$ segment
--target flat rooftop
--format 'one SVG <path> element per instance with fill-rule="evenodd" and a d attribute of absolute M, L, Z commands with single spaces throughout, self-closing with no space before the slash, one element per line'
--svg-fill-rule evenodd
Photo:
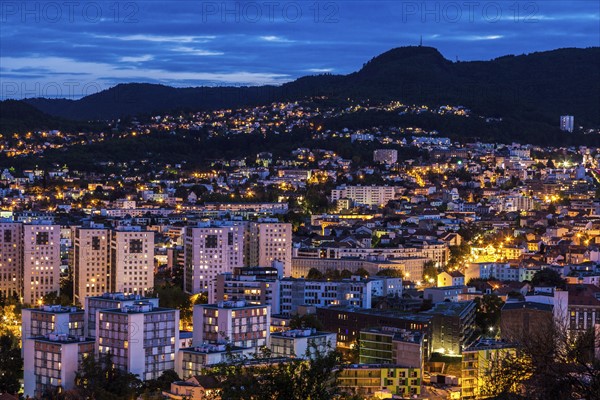
<path fill-rule="evenodd" d="M 440 302 L 435 304 L 431 310 L 426 311 L 426 313 L 436 315 L 456 316 L 460 316 L 464 312 L 470 308 L 474 308 L 475 306 L 474 302 L 470 301 L 463 301 L 461 302 Z"/>
<path fill-rule="evenodd" d="M 208 304 L 200 305 L 204 308 L 217 309 L 242 309 L 263 308 L 267 306 L 263 305 L 249 304 L 244 301 L 240 300 L 241 301 L 225 301 L 213 304 Z"/>
<path fill-rule="evenodd" d="M 84 313 L 83 309 L 73 306 L 49 305 L 44 305 L 34 308 L 28 308 L 25 310 L 31 310 L 31 311 L 48 313 L 53 314 L 79 313 Z"/>
<path fill-rule="evenodd" d="M 63 344 L 84 343 L 94 343 L 96 339 L 82 337 L 78 337 L 61 334 L 49 334 L 51 335 L 39 336 L 28 338 L 38 341 L 57 344 Z"/>
<path fill-rule="evenodd" d="M 515 348 L 515 345 L 511 343 L 499 340 L 491 339 L 481 339 L 476 342 L 463 351 L 476 351 L 490 349 Z"/>
<path fill-rule="evenodd" d="M 367 315 L 372 315 L 398 319 L 411 320 L 417 322 L 427 323 L 431 321 L 432 316 L 424 313 L 418 314 L 391 309 L 366 309 L 353 306 L 331 306 L 329 307 L 318 307 L 318 309 L 330 310 L 337 312 L 346 312 Z"/>
<path fill-rule="evenodd" d="M 333 334 L 332 332 L 318 331 L 314 331 L 310 329 L 296 329 L 292 330 L 271 333 L 271 337 L 287 338 L 289 339 L 296 338 L 317 337 L 321 336 L 325 336 Z"/>

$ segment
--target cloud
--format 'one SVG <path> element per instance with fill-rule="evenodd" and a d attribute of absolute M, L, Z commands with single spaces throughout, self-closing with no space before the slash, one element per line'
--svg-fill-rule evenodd
<path fill-rule="evenodd" d="M 305 70 L 308 72 L 317 73 L 328 73 L 333 71 L 333 68 L 310 68 Z"/>
<path fill-rule="evenodd" d="M 178 46 L 172 48 L 173 51 L 197 56 L 219 56 L 225 54 L 222 52 L 218 52 L 200 49 L 197 49 L 192 47 L 182 46 Z"/>
<path fill-rule="evenodd" d="M 129 62 L 133 63 L 144 62 L 152 60 L 154 57 L 151 55 L 142 55 L 144 56 L 140 56 L 134 57 L 136 56 L 123 57 L 119 60 L 122 62 Z"/>
<path fill-rule="evenodd" d="M 290 75 L 286 74 L 267 72 L 253 72 L 242 70 L 223 72 L 176 72 L 153 68 L 122 69 L 115 65 L 106 63 L 82 62 L 62 57 L 49 57 L 44 60 L 46 68 L 51 74 L 60 75 L 65 79 L 61 80 L 67 82 L 72 74 L 85 74 L 80 80 L 90 82 L 118 80 L 143 81 L 152 81 L 175 82 L 180 81 L 193 82 L 197 85 L 215 84 L 228 85 L 250 85 L 281 84 L 293 79 Z M 34 58 L 21 58 L 5 57 L 3 61 L 3 67 L 14 76 L 19 75 L 18 71 L 39 61 Z M 60 76 L 53 76 L 48 82 L 61 83 Z M 37 82 L 43 85 L 44 82 Z"/>
<path fill-rule="evenodd" d="M 264 41 L 278 43 L 293 43 L 296 41 L 290 40 L 289 39 L 279 36 L 272 35 L 268 36 L 260 36 L 260 39 Z"/>
<path fill-rule="evenodd" d="M 205 43 L 215 39 L 217 37 L 212 35 L 194 36 L 176 36 L 160 35 L 138 34 L 132 35 L 94 35 L 94 37 L 106 39 L 125 41 L 140 41 L 160 43 Z"/>
<path fill-rule="evenodd" d="M 470 36 L 466 37 L 466 40 L 475 40 L 473 41 L 482 40 L 494 40 L 501 39 L 505 36 L 501 35 L 487 35 L 483 36 L 477 35 L 473 35 L 475 36 Z"/>

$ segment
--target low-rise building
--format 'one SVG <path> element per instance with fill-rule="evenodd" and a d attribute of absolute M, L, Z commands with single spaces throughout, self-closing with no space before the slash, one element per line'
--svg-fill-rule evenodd
<path fill-rule="evenodd" d="M 413 368 L 400 365 L 386 364 L 382 365 L 366 364 L 355 364 L 346 367 L 342 370 L 338 378 L 340 391 L 347 393 L 371 396 L 378 392 L 387 392 L 393 395 L 400 395 L 404 397 L 410 397 L 421 394 L 422 377 L 420 368 Z"/>
<path fill-rule="evenodd" d="M 417 314 L 402 313 L 396 310 L 362 309 L 346 306 L 332 306 L 330 307 L 321 307 L 317 308 L 317 317 L 323 323 L 325 330 L 337 333 L 338 347 L 351 349 L 356 343 L 360 336 L 360 331 L 364 329 L 378 327 L 388 327 L 418 331 L 423 334 L 424 359 L 431 353 L 432 315 L 423 313 Z"/>
<path fill-rule="evenodd" d="M 455 302 L 459 301 L 459 295 L 466 293 L 470 290 L 474 290 L 474 288 L 470 288 L 463 285 L 461 286 L 432 287 L 425 288 L 423 293 L 423 297 L 425 300 L 429 300 L 434 304 L 441 302 L 448 301 Z"/>
<path fill-rule="evenodd" d="M 171 383 L 170 391 L 163 391 L 162 393 L 166 398 L 176 400 L 193 400 L 218 399 L 217 394 L 220 387 L 221 387 L 218 381 L 214 376 L 206 375 L 196 375 L 182 381 L 178 381 Z"/>
<path fill-rule="evenodd" d="M 423 368 L 423 335 L 421 332 L 388 327 L 361 329 L 360 336 L 359 361 L 362 364 L 393 364 L 404 365 L 410 367 L 419 368 Z"/>
<path fill-rule="evenodd" d="M 463 274 L 457 271 L 452 271 L 448 272 L 444 271 L 439 273 L 437 277 L 437 286 L 442 287 L 461 286 L 465 285 L 465 278 Z"/>
<path fill-rule="evenodd" d="M 241 357 L 254 351 L 254 349 L 242 348 L 233 346 L 206 344 L 203 345 L 180 349 L 176 356 L 176 361 L 175 370 L 180 377 L 185 380 L 197 375 L 201 375 L 205 373 L 206 369 L 217 364 L 229 361 L 230 357 Z"/>
<path fill-rule="evenodd" d="M 540 329 L 549 328 L 553 320 L 553 305 L 528 301 L 508 301 L 503 306 L 501 312 L 501 321 L 500 325 L 501 336 L 503 340 L 514 341 L 518 341 L 524 338 L 529 337 Z"/>
<path fill-rule="evenodd" d="M 462 358 L 462 399 L 471 400 L 485 398 L 485 387 L 491 384 L 489 380 L 490 375 L 490 371 L 508 357 L 514 357 L 516 353 L 516 348 L 512 345 L 506 342 L 497 341 L 490 339 L 485 339 L 477 342 L 463 351 Z"/>
<path fill-rule="evenodd" d="M 475 316 L 476 306 L 474 301 L 467 301 L 463 302 L 445 302 L 437 303 L 433 308 L 425 313 L 432 316 L 431 324 L 432 328 L 431 344 L 433 351 L 448 355 L 453 355 L 457 356 L 461 354 L 463 349 L 468 346 L 473 339 L 473 335 L 475 331 Z"/>
<path fill-rule="evenodd" d="M 273 333 L 271 334 L 270 345 L 273 357 L 287 357 L 310 358 L 317 354 L 326 354 L 336 348 L 336 334 L 327 332 L 319 332 L 314 329 L 297 329 Z"/>

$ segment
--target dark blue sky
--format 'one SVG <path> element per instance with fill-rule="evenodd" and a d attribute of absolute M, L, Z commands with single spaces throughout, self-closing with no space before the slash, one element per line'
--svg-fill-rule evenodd
<path fill-rule="evenodd" d="M 508 54 L 519 54 L 565 47 L 600 46 L 600 2 L 593 0 L 565 1 L 552 0 L 528 1 L 295 1 L 151 1 L 18 1 L 0 0 L 0 98 L 16 98 L 42 96 L 75 98 L 102 90 L 123 82 L 150 82 L 179 86 L 279 84 L 304 75 L 326 72 L 345 74 L 359 69 L 365 61 L 391 48 L 418 44 L 422 34 L 424 44 L 438 48 L 445 57 L 452 60 L 486 60 Z"/>

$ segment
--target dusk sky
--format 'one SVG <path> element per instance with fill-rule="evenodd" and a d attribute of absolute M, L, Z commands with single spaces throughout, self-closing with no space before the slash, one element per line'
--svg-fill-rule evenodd
<path fill-rule="evenodd" d="M 150 82 L 176 86 L 280 84 L 304 75 L 328 72 L 343 75 L 357 70 L 369 59 L 394 47 L 418 44 L 422 34 L 424 45 L 436 47 L 449 60 L 487 60 L 507 54 L 520 54 L 566 47 L 600 46 L 600 7 L 598 1 L 458 1 L 454 2 L 386 1 L 290 2 L 286 1 L 244 2 L 170 1 L 73 2 L 1 1 L 0 9 L 0 98 L 47 97 L 77 98 L 125 82 Z"/>

